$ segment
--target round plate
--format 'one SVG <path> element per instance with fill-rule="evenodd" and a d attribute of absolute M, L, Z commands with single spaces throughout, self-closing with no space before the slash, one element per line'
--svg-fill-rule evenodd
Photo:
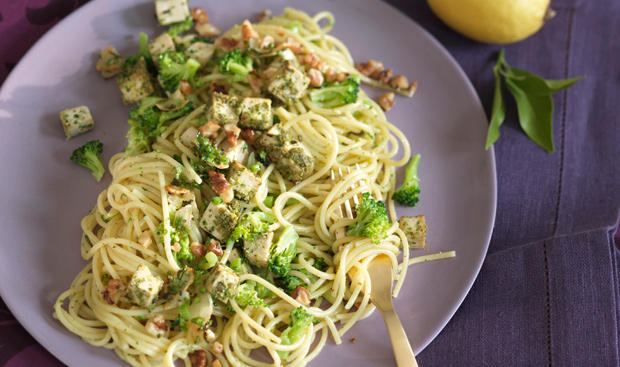
<path fill-rule="evenodd" d="M 42 345 L 68 365 L 97 367 L 123 364 L 112 351 L 88 345 L 52 318 L 52 306 L 57 296 L 66 289 L 85 263 L 80 256 L 80 220 L 94 205 L 98 194 L 111 180 L 108 172 L 102 182 L 96 183 L 87 170 L 69 161 L 72 151 L 85 142 L 97 138 L 104 143 L 104 160 L 125 147 L 128 108 L 122 105 L 116 83 L 102 79 L 94 67 L 99 49 L 112 44 L 123 54 L 134 54 L 137 49 L 137 36 L 140 31 L 153 35 L 163 30 L 156 25 L 153 1 L 93 1 L 73 13 L 51 30 L 28 52 L 6 81 L 0 93 L 0 169 L 6 180 L 0 194 L 3 239 L 0 243 L 0 294 L 15 316 Z M 415 351 L 419 353 L 441 331 L 463 300 L 477 275 L 486 253 L 495 217 L 496 195 L 494 152 L 484 150 L 487 123 L 483 109 L 475 92 L 462 70 L 441 45 L 418 25 L 390 6 L 377 1 L 344 0 L 244 1 L 242 7 L 236 3 L 192 0 L 192 6 L 203 5 L 213 23 L 223 30 L 269 7 L 276 15 L 286 6 L 296 7 L 312 14 L 322 10 L 331 10 L 337 17 L 333 33 L 345 43 L 356 60 L 377 59 L 396 71 L 418 81 L 419 89 L 413 99 L 397 98 L 396 105 L 387 115 L 410 139 L 413 151 L 422 154 L 420 169 L 422 192 L 420 204 L 412 209 L 399 207 L 399 215 L 425 214 L 429 228 L 427 250 L 414 251 L 414 255 L 456 249 L 457 258 L 411 266 L 402 293 L 394 302 Z M 355 337 L 357 342 L 335 346 L 331 340 L 311 366 L 355 365 L 359 367 L 394 364 L 391 347 L 379 313 L 375 313 L 349 331 L 344 340 Z M 89 105 L 96 122 L 95 130 L 65 142 L 58 115 L 58 111 L 78 105 Z M 380 93 L 367 89 L 372 96 Z"/>

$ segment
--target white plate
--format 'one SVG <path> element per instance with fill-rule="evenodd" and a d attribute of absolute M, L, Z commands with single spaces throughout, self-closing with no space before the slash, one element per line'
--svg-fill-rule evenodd
<path fill-rule="evenodd" d="M 86 170 L 69 161 L 72 150 L 88 140 L 99 138 L 104 144 L 104 160 L 124 147 L 128 109 L 122 105 L 115 82 L 103 80 L 93 68 L 99 49 L 111 44 L 126 54 L 136 52 L 138 32 L 143 31 L 151 35 L 159 31 L 154 18 L 152 1 L 92 1 L 69 16 L 50 31 L 28 52 L 6 81 L 0 93 L 0 170 L 5 180 L 0 194 L 2 233 L 0 264 L 0 294 L 15 316 L 38 341 L 61 360 L 71 366 L 110 366 L 122 363 L 111 351 L 89 346 L 51 317 L 52 304 L 85 264 L 80 257 L 80 219 L 93 207 L 97 195 L 109 182 L 109 175 L 98 185 Z M 485 256 L 495 217 L 496 185 L 493 151 L 484 151 L 486 118 L 475 91 L 458 65 L 438 42 L 411 20 L 384 3 L 372 1 L 283 1 L 273 0 L 233 2 L 192 0 L 192 6 L 202 5 L 218 28 L 225 29 L 269 7 L 277 14 L 285 6 L 296 7 L 312 13 L 328 9 L 336 15 L 334 32 L 348 47 L 357 61 L 373 58 L 419 82 L 419 88 L 413 100 L 398 98 L 396 105 L 387 115 L 410 139 L 414 152 L 421 152 L 421 201 L 415 209 L 398 208 L 400 214 L 425 213 L 429 226 L 428 247 L 431 252 L 456 249 L 458 258 L 413 266 L 396 305 L 416 353 L 421 351 L 440 332 L 459 306 L 473 283 Z M 393 364 L 392 351 L 380 317 L 377 313 L 352 328 L 345 340 L 355 337 L 358 343 L 335 346 L 331 341 L 311 366 L 357 365 L 362 366 Z M 95 131 L 65 142 L 58 116 L 60 110 L 82 104 L 89 105 L 96 121 Z"/>

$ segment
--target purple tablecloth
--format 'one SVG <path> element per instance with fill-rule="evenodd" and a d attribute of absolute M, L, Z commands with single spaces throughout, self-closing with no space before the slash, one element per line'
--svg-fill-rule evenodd
<path fill-rule="evenodd" d="M 555 96 L 554 134 L 556 153 L 548 154 L 533 144 L 520 132 L 514 106 L 510 104 L 501 139 L 496 145 L 499 191 L 496 225 L 488 254 L 480 275 L 460 309 L 437 338 L 419 357 L 421 366 L 620 366 L 619 344 L 620 336 L 620 254 L 614 243 L 620 208 L 620 170 L 616 167 L 620 153 L 620 36 L 620 1 L 553 0 L 553 7 L 558 13 L 539 33 L 526 41 L 506 47 L 507 58 L 511 64 L 551 78 L 563 78 L 579 75 L 588 76 L 572 88 Z M 0 83 L 33 43 L 62 18 L 81 5 L 86 0 L 2 0 L 0 8 Z M 493 84 L 491 69 L 498 47 L 473 42 L 449 30 L 433 15 L 424 1 L 389 0 L 396 6 L 431 32 L 457 59 L 472 81 L 488 111 L 492 100 Z M 15 320 L 0 301 L 0 366 L 55 366 L 63 365 L 41 347 Z"/>

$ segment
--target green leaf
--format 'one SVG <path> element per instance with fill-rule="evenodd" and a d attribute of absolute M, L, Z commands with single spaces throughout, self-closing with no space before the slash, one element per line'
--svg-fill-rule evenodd
<path fill-rule="evenodd" d="M 565 79 L 551 80 L 545 79 L 545 83 L 546 83 L 548 87 L 552 92 L 553 93 L 570 87 L 575 83 L 580 80 L 584 78 L 586 76 L 578 76 L 580 77 Z"/>
<path fill-rule="evenodd" d="M 508 67 L 508 70 L 504 73 L 505 77 L 515 79 L 528 84 L 531 91 L 538 95 L 552 94 L 559 91 L 570 87 L 579 80 L 583 78 L 583 76 L 568 79 L 548 80 L 540 77 L 525 70 Z"/>
<path fill-rule="evenodd" d="M 553 112 L 553 102 L 551 94 L 540 94 L 538 88 L 539 82 L 533 78 L 518 79 L 507 77 L 505 81 L 507 87 L 515 99 L 517 106 L 520 125 L 525 132 L 531 139 L 548 152 L 554 152 L 552 120 Z"/>
<path fill-rule="evenodd" d="M 505 105 L 501 89 L 501 79 L 500 70 L 503 59 L 503 50 L 502 50 L 496 64 L 493 69 L 495 80 L 495 88 L 491 118 L 488 130 L 485 149 L 488 150 L 493 143 L 498 139 L 500 135 L 499 128 L 505 119 Z"/>

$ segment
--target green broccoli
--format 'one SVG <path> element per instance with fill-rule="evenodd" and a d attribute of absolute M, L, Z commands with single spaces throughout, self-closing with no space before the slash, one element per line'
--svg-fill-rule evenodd
<path fill-rule="evenodd" d="M 235 300 L 240 307 L 244 308 L 249 305 L 254 307 L 261 306 L 265 305 L 264 301 L 259 297 L 256 288 L 256 283 L 253 281 L 247 281 L 241 285 L 236 289 L 237 295 L 235 296 Z"/>
<path fill-rule="evenodd" d="M 219 61 L 219 69 L 222 74 L 226 74 L 245 77 L 253 70 L 253 62 L 251 58 L 246 53 L 242 53 L 239 49 L 234 49 L 223 56 Z M 245 78 L 240 79 L 244 80 Z"/>
<path fill-rule="evenodd" d="M 310 93 L 310 98 L 313 103 L 324 108 L 333 108 L 355 102 L 359 91 L 359 81 L 350 77 L 341 82 L 329 82 L 325 83 L 319 88 L 314 89 Z"/>
<path fill-rule="evenodd" d="M 328 265 L 323 257 L 319 257 L 318 259 L 317 257 L 312 265 L 317 269 L 324 272 L 328 267 Z"/>
<path fill-rule="evenodd" d="M 415 206 L 419 199 L 420 188 L 418 174 L 418 167 L 420 158 L 420 154 L 416 154 L 410 161 L 406 169 L 403 183 L 394 193 L 392 197 L 394 200 L 400 203 L 411 207 Z"/>
<path fill-rule="evenodd" d="M 178 315 L 176 319 L 171 323 L 171 327 L 174 329 L 178 327 L 181 331 L 187 331 L 187 323 L 191 318 L 189 307 L 189 302 L 185 302 L 178 307 Z"/>
<path fill-rule="evenodd" d="M 191 16 L 187 16 L 185 20 L 183 21 L 171 24 L 168 29 L 167 32 L 171 37 L 175 37 L 180 34 L 185 32 L 191 29 L 194 24 Z"/>
<path fill-rule="evenodd" d="M 99 140 L 94 140 L 86 143 L 72 152 L 71 160 L 74 162 L 89 169 L 96 180 L 100 182 L 105 172 L 105 168 L 101 159 L 101 156 L 103 145 Z"/>
<path fill-rule="evenodd" d="M 271 224 L 275 222 L 276 218 L 272 215 L 259 211 L 251 211 L 253 212 L 244 213 L 237 223 L 228 240 L 228 243 L 244 240 L 252 240 L 256 234 L 262 233 L 266 232 Z"/>
<path fill-rule="evenodd" d="M 195 84 L 194 77 L 201 64 L 194 59 L 188 57 L 181 53 L 174 51 L 168 51 L 159 55 L 159 79 L 161 84 L 165 91 L 172 93 L 178 88 L 181 80 L 187 81 L 193 85 Z"/>
<path fill-rule="evenodd" d="M 290 270 L 290 265 L 296 254 L 296 243 L 299 237 L 293 226 L 289 226 L 283 231 L 278 240 L 272 247 L 270 252 L 271 252 L 269 260 L 269 270 L 278 277 L 285 277 Z"/>
<path fill-rule="evenodd" d="M 181 217 L 173 217 L 170 218 L 171 233 L 170 231 L 170 243 L 173 244 L 179 243 L 180 249 L 175 255 L 178 264 L 187 264 L 197 259 L 192 253 L 190 247 L 190 238 L 188 229 L 183 226 Z"/>
<path fill-rule="evenodd" d="M 391 226 L 385 204 L 383 201 L 375 201 L 367 192 L 362 194 L 362 200 L 356 207 L 356 211 L 357 215 L 354 223 L 348 226 L 346 234 L 349 236 L 354 236 L 367 237 L 373 240 L 377 243 L 382 239 L 386 237 L 386 232 Z"/>
<path fill-rule="evenodd" d="M 223 151 L 214 146 L 208 138 L 204 137 L 201 134 L 197 134 L 197 141 L 193 148 L 195 154 L 198 158 L 198 162 L 194 162 L 194 169 L 200 174 L 205 174 L 215 166 L 225 166 L 229 164 L 228 158 Z"/>
<path fill-rule="evenodd" d="M 300 286 L 307 286 L 307 285 L 303 280 L 298 277 L 288 274 L 284 276 L 277 279 L 277 283 L 279 287 L 287 291 L 287 293 L 292 294 L 297 287 Z"/>
<path fill-rule="evenodd" d="M 134 56 L 126 58 L 126 65 L 133 66 L 137 62 L 140 57 L 144 58 L 149 72 L 154 73 L 155 71 L 155 67 L 151 56 L 149 51 L 148 44 L 148 36 L 144 33 L 140 31 L 139 38 L 139 52 Z"/>
<path fill-rule="evenodd" d="M 306 312 L 303 307 L 296 308 L 290 312 L 290 325 L 284 330 L 280 336 L 282 345 L 290 345 L 298 341 L 303 335 L 311 324 L 317 320 L 314 317 Z M 279 356 L 285 360 L 288 356 L 289 352 L 282 351 L 278 351 Z"/>

